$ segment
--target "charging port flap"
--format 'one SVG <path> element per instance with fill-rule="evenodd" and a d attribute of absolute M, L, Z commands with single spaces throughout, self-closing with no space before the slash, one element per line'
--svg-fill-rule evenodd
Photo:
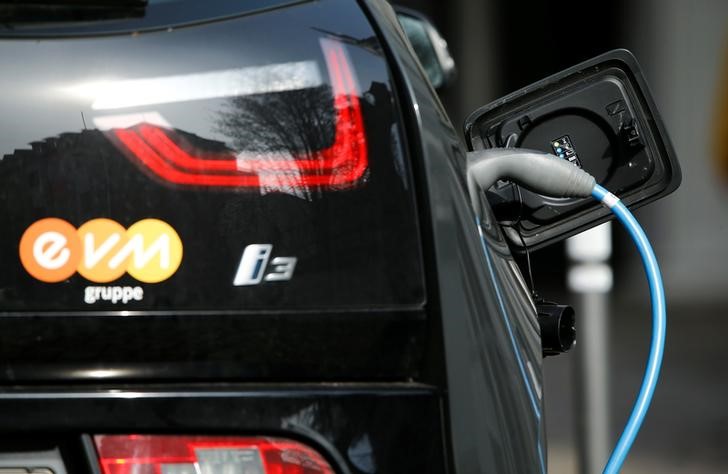
<path fill-rule="evenodd" d="M 465 136 L 470 150 L 503 147 L 521 147 L 551 153 L 589 172 L 599 183 L 618 195 L 629 208 L 635 208 L 667 195 L 680 185 L 681 173 L 675 154 L 636 59 L 627 50 L 614 50 L 561 72 L 509 95 L 477 110 L 466 119 Z M 610 219 L 610 213 L 589 198 L 552 198 L 543 196 L 511 183 L 502 183 L 487 193 L 498 221 L 510 223 L 504 230 L 515 250 L 533 249 L 549 245 Z"/>

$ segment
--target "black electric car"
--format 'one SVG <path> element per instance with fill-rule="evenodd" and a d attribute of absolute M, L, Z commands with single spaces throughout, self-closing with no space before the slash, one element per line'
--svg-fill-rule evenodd
<path fill-rule="evenodd" d="M 442 44 L 428 25 L 411 16 L 400 23 L 392 7 L 380 0 L 331 0 L 169 1 L 114 0 L 104 1 L 0 3 L 0 111 L 0 473 L 93 473 L 114 474 L 261 473 L 545 472 L 541 362 L 543 353 L 536 307 L 510 250 L 514 243 L 488 207 L 485 221 L 476 226 L 465 181 L 466 148 L 447 117 L 427 76 L 445 80 L 450 70 Z M 627 102 L 611 107 L 645 139 L 632 156 L 654 149 L 654 121 L 641 121 L 642 95 L 622 86 Z M 505 146 L 492 127 L 479 132 L 479 114 L 469 127 L 469 147 Z M 570 233 L 606 217 L 579 203 L 563 212 L 577 217 Z M 652 174 L 633 186 L 617 166 L 604 179 L 622 179 L 622 190 L 643 189 Z M 504 183 L 489 197 L 495 206 L 507 203 L 513 184 Z M 410 33 L 421 56 L 429 52 L 438 64 L 421 66 L 402 26 Z M 563 85 L 554 79 L 530 92 Z M 663 165 L 651 154 L 652 169 Z"/>

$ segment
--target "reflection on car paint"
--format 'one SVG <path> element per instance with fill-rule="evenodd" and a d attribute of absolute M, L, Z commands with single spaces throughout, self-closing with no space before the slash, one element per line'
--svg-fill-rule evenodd
<path fill-rule="evenodd" d="M 281 92 L 317 87 L 323 82 L 316 62 L 309 60 L 206 72 L 179 75 L 109 81 L 89 82 L 62 88 L 63 92 L 85 99 L 92 100 L 91 109 L 96 110 L 110 110 L 199 100 Z"/>
<path fill-rule="evenodd" d="M 295 100 L 304 100 L 304 107 L 298 107 L 296 102 L 260 105 L 243 94 L 230 99 L 226 111 L 222 112 L 217 121 L 219 130 L 232 134 L 233 141 L 253 151 L 209 153 L 181 140 L 180 133 L 147 123 L 142 123 L 129 128 L 113 130 L 110 136 L 146 169 L 164 182 L 180 185 L 249 188 L 281 191 L 297 195 L 299 190 L 320 187 L 327 190 L 346 189 L 359 182 L 365 175 L 368 165 L 366 137 L 359 102 L 359 88 L 353 75 L 352 68 L 342 44 L 328 39 L 322 39 L 321 43 L 331 80 L 331 87 L 319 86 L 297 92 Z M 330 146 L 321 149 L 321 140 L 316 139 L 322 117 L 326 120 L 327 114 L 321 110 L 328 108 L 332 95 L 335 113 L 333 118 L 334 140 Z M 259 143 L 274 144 L 275 149 L 282 145 L 282 150 L 255 149 Z M 269 78 L 275 82 L 278 75 Z"/>

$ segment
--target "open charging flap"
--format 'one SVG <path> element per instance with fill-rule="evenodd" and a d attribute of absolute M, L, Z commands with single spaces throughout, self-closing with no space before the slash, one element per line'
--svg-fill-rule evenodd
<path fill-rule="evenodd" d="M 516 147 L 548 152 L 564 159 L 592 174 L 600 184 L 618 196 L 632 210 L 675 191 L 681 181 L 681 172 L 673 149 L 638 64 L 633 55 L 625 50 L 614 50 L 582 63 L 522 89 L 476 110 L 465 121 L 465 136 L 469 149 L 475 150 L 499 147 Z M 510 182 L 500 181 L 486 193 L 498 222 L 510 224 L 503 229 L 514 251 L 531 250 L 552 244 L 610 219 L 611 213 L 591 198 L 553 198 L 540 195 Z"/>

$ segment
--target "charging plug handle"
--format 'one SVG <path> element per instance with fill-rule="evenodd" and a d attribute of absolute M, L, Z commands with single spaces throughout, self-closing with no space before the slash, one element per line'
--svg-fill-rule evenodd
<path fill-rule="evenodd" d="M 467 154 L 467 172 L 468 188 L 473 208 L 479 216 L 480 208 L 480 191 L 486 191 L 501 179 L 510 179 L 532 191 L 553 197 L 589 197 L 596 183 L 593 176 L 565 160 L 543 152 L 517 148 L 494 148 L 474 151 Z"/>

